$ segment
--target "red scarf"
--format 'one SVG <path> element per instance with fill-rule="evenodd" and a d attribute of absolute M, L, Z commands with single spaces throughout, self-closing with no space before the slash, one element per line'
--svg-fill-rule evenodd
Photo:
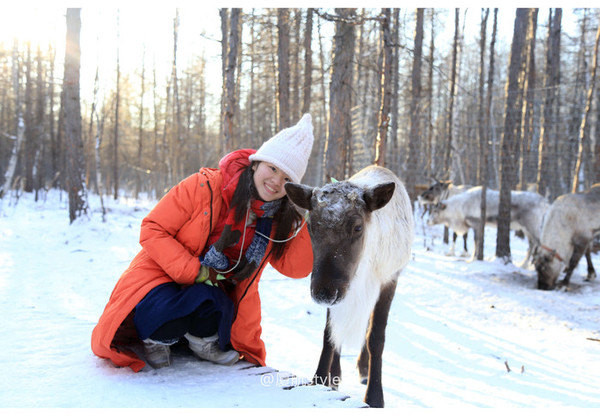
<path fill-rule="evenodd" d="M 226 225 L 231 225 L 231 230 L 243 232 L 239 240 L 236 244 L 224 249 L 223 252 L 228 258 L 230 262 L 235 263 L 240 258 L 240 249 L 242 255 L 244 254 L 251 243 L 256 229 L 256 218 L 261 217 L 265 212 L 259 208 L 265 203 L 263 201 L 254 199 L 251 203 L 250 214 L 252 222 L 246 228 L 246 233 L 244 238 L 243 231 L 245 222 L 245 218 L 236 224 L 235 219 L 235 209 L 231 208 L 231 202 L 242 172 L 251 164 L 248 157 L 256 152 L 254 149 L 242 149 L 230 153 L 221 159 L 219 166 L 223 176 L 223 182 L 221 192 L 224 203 L 220 212 L 216 226 L 210 234 L 203 254 L 219 239 Z M 256 217 L 251 216 L 251 213 L 255 213 Z"/>

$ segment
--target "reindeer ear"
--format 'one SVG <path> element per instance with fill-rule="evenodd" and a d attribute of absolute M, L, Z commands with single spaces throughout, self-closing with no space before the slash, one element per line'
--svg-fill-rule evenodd
<path fill-rule="evenodd" d="M 314 188 L 305 185 L 288 182 L 284 187 L 289 198 L 293 203 L 302 208 L 308 210 L 312 210 L 311 199 Z"/>
<path fill-rule="evenodd" d="M 363 197 L 366 204 L 367 210 L 372 211 L 378 210 L 386 205 L 391 199 L 395 190 L 395 183 L 393 182 L 384 184 L 380 184 L 372 188 L 365 190 Z"/>

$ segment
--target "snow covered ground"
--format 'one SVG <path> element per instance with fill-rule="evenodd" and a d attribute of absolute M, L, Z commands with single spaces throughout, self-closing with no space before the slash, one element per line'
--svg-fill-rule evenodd
<path fill-rule="evenodd" d="M 253 368 L 243 362 L 229 368 L 203 363 L 184 353 L 175 355 L 173 366 L 158 371 L 148 367 L 137 375 L 128 369 L 119 369 L 91 354 L 90 335 L 119 276 L 139 249 L 138 241 L 140 221 L 154 205 L 152 201 L 104 198 L 109 211 L 106 222 L 102 224 L 98 197 L 90 196 L 91 214 L 69 226 L 66 196 L 54 190 L 36 203 L 31 194 L 0 200 L 0 359 L 0 408 L 67 407 L 361 407 L 365 387 L 359 383 L 355 366 L 358 349 L 342 349 L 343 380 L 338 393 L 322 387 L 288 387 L 304 382 L 314 374 L 321 347 L 325 310 L 310 300 L 309 279 L 289 280 L 268 266 L 260 285 L 263 310 L 263 338 L 267 346 L 267 368 Z M 443 408 L 547 408 L 600 407 L 600 301 L 600 282 L 584 283 L 585 262 L 578 267 L 572 279 L 572 290 L 537 291 L 535 271 L 494 260 L 495 232 L 491 229 L 486 232 L 486 261 L 469 262 L 468 257 L 446 257 L 447 246 L 441 242 L 442 227 L 425 227 L 417 214 L 417 233 L 412 260 L 400 279 L 387 328 L 383 380 L 386 407 L 409 409 L 426 407 Z M 525 255 L 526 241 L 512 237 L 513 258 L 518 263 Z M 600 268 L 600 258 L 595 254 L 594 263 Z"/>

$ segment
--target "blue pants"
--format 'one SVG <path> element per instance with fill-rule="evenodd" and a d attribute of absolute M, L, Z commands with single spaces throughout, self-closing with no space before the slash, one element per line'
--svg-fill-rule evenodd
<path fill-rule="evenodd" d="M 151 290 L 136 306 L 134 317 L 134 322 L 138 335 L 141 340 L 148 338 L 167 343 L 175 342 L 186 333 L 200 337 L 210 336 L 218 333 L 221 350 L 227 350 L 230 345 L 231 326 L 234 312 L 233 303 L 221 289 L 203 284 L 195 284 L 191 286 L 183 287 L 174 282 L 170 282 L 158 286 Z"/>

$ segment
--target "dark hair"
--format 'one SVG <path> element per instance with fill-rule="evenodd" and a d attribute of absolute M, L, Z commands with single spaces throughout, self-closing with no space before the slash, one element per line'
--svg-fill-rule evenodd
<path fill-rule="evenodd" d="M 244 220 L 249 205 L 252 199 L 261 199 L 254 184 L 253 178 L 254 172 L 252 163 L 242 173 L 235 191 L 232 198 L 231 207 L 235 209 L 234 216 L 236 224 Z M 288 197 L 284 196 L 281 200 L 280 208 L 274 216 L 275 232 L 273 239 L 278 240 L 284 240 L 288 238 L 292 232 L 293 228 L 302 221 L 302 217 L 290 201 Z M 273 255 L 276 260 L 280 259 L 283 255 L 288 242 L 273 242 Z M 261 162 L 256 161 L 257 164 Z"/>

